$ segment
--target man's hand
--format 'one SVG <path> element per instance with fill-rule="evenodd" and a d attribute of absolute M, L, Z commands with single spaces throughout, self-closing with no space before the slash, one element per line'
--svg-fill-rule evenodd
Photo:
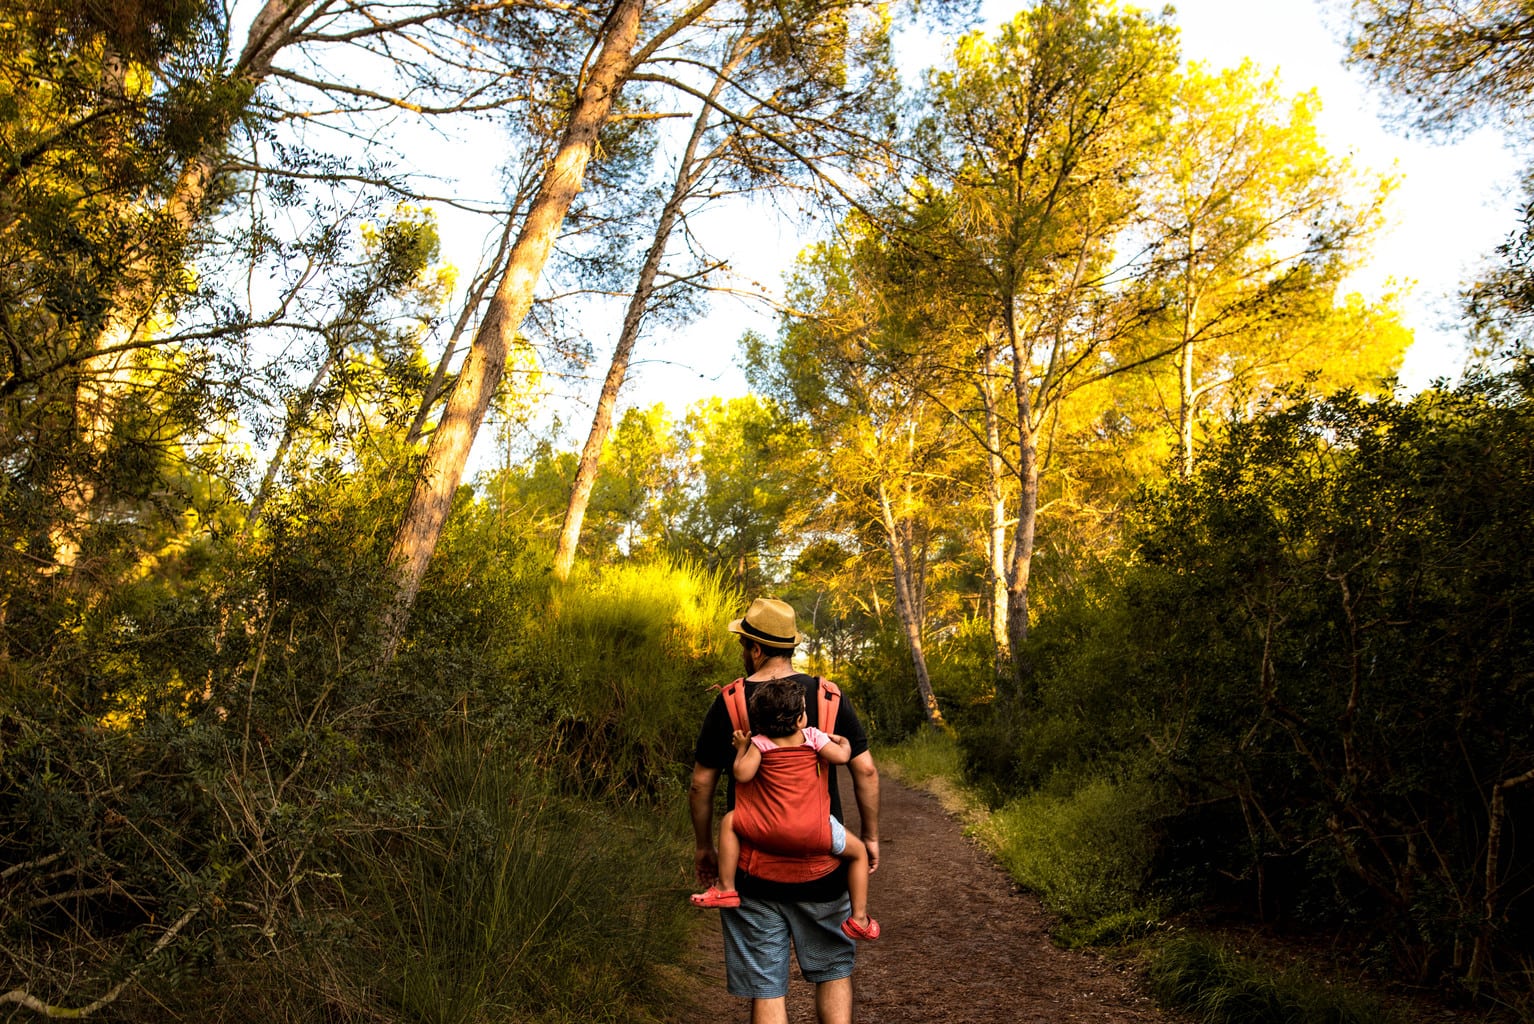
<path fill-rule="evenodd" d="M 872 874 L 877 870 L 879 861 L 879 840 L 876 838 L 871 839 L 866 837 L 862 837 L 865 846 L 867 850 L 869 865 L 869 873 Z"/>
<path fill-rule="evenodd" d="M 718 879 L 717 854 L 713 846 L 696 848 L 695 857 L 695 869 L 698 880 L 705 887 L 712 886 Z"/>

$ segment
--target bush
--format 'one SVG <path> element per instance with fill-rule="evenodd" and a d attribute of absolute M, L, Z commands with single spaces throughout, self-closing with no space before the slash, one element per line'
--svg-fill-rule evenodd
<path fill-rule="evenodd" d="M 893 743 L 914 734 L 925 721 L 908 646 L 903 634 L 892 627 L 871 634 L 853 659 L 848 661 L 840 683 L 853 703 L 868 734 L 886 743 Z"/>
<path fill-rule="evenodd" d="M 405 779 L 418 810 L 412 827 L 372 834 L 361 843 L 354 861 L 351 912 L 360 924 L 351 976 L 364 999 L 370 989 L 409 1020 L 438 1024 L 466 1024 L 496 1016 L 539 1021 L 628 1021 L 642 1004 L 656 964 L 676 960 L 689 934 L 686 903 L 677 898 L 677 820 L 561 798 L 511 752 L 464 736 L 441 744 Z"/>
<path fill-rule="evenodd" d="M 1243 956 L 1229 946 L 1207 938 L 1189 936 L 1170 941 L 1153 953 L 1147 975 L 1153 993 L 1163 1007 L 1189 1013 L 1199 1024 L 1391 1024 L 1399 1019 L 1378 1001 L 1342 986 L 1327 983 L 1301 967 L 1277 973 Z"/>
<path fill-rule="evenodd" d="M 1148 782 L 1096 779 L 1061 794 L 1038 792 L 1017 798 L 995 812 L 976 830 L 1017 882 L 1037 893 L 1048 908 L 1069 923 L 1089 923 L 1108 916 L 1137 910 L 1147 899 L 1147 885 L 1157 851 L 1156 822 L 1164 810 L 1164 795 Z"/>
<path fill-rule="evenodd" d="M 711 688 L 739 674 L 735 646 L 725 628 L 740 601 L 715 574 L 692 565 L 658 562 L 607 567 L 555 589 L 546 615 L 531 624 L 524 636 L 510 641 L 532 714 L 545 725 L 543 764 L 561 772 L 578 791 L 594 794 L 653 797 L 671 792 L 691 763 L 692 743 L 713 694 Z"/>
<path fill-rule="evenodd" d="M 967 773 L 998 803 L 1018 794 L 1029 818 L 1063 823 L 1018 843 L 1017 869 L 1062 906 L 1109 913 L 1135 887 L 1132 874 L 1104 888 L 1072 877 L 1070 864 L 1100 856 L 1089 833 L 1075 846 L 1045 842 L 1073 814 L 1096 802 L 1094 779 L 1152 779 L 1161 810 L 1144 821 L 1154 832 L 1128 848 L 1157 851 L 1149 869 L 1156 892 L 1237 907 L 1261 919 L 1360 937 L 1414 984 L 1448 980 L 1478 993 L 1507 982 L 1497 994 L 1515 999 L 1527 985 L 1534 858 L 1510 838 L 1531 828 L 1534 733 L 1534 561 L 1526 527 L 1534 518 L 1534 375 L 1524 368 L 1506 377 L 1471 380 L 1454 392 L 1427 392 L 1407 403 L 1288 395 L 1273 412 L 1238 422 L 1204 448 L 1192 478 L 1143 495 L 1135 510 L 1130 556 L 1053 599 L 1022 655 L 1033 668 L 1029 686 L 975 715 L 961 731 Z M 1107 851 L 1107 864 L 1141 863 Z"/>

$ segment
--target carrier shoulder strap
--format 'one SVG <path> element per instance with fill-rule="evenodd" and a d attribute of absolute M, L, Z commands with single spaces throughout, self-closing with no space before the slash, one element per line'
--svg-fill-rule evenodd
<path fill-rule="evenodd" d="M 750 732 L 744 678 L 739 678 L 722 688 L 721 693 L 734 731 Z M 822 732 L 833 733 L 841 695 L 839 688 L 827 679 L 821 677 L 818 681 L 818 722 Z"/>
<path fill-rule="evenodd" d="M 836 718 L 841 694 L 839 688 L 826 678 L 819 678 L 818 717 L 818 729 L 828 734 L 834 734 Z"/>
<path fill-rule="evenodd" d="M 745 691 L 744 679 L 739 678 L 722 688 L 721 693 L 734 731 L 750 732 Z"/>

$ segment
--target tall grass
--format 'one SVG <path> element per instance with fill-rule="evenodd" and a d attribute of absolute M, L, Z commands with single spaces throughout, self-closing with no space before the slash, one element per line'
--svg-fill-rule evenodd
<path fill-rule="evenodd" d="M 932 728 L 921 728 L 901 743 L 891 746 L 878 746 L 877 759 L 881 765 L 893 766 L 902 782 L 918 787 L 937 782 L 956 786 L 962 775 L 962 753 L 952 735 Z"/>
<path fill-rule="evenodd" d="M 1148 982 L 1161 1005 L 1181 1010 L 1202 1024 L 1396 1024 L 1401 1019 L 1377 1000 L 1318 978 L 1312 973 L 1298 969 L 1279 972 L 1245 957 L 1228 945 L 1204 937 L 1186 936 L 1164 944 L 1152 955 Z"/>
<path fill-rule="evenodd" d="M 693 565 L 658 562 L 610 567 L 577 577 L 553 593 L 548 615 L 535 625 L 521 647 L 520 663 L 531 684 L 542 688 L 549 723 L 545 762 L 558 765 L 586 793 L 659 796 L 680 779 L 680 768 L 690 763 L 692 741 L 715 686 L 739 670 L 725 626 L 740 601 L 717 575 Z"/>
<path fill-rule="evenodd" d="M 371 998 L 396 1009 L 401 1019 L 429 1024 L 467 1024 L 482 1020 L 609 1021 L 642 1019 L 634 1008 L 645 1000 L 655 964 L 676 961 L 684 945 L 687 926 L 684 902 L 675 897 L 676 828 L 663 818 L 561 797 L 504 753 L 469 739 L 441 743 L 415 775 L 419 826 L 366 843 L 356 871 L 362 930 L 358 978 L 376 977 Z"/>
<path fill-rule="evenodd" d="M 1158 792 L 1147 782 L 1098 779 L 1083 782 L 1063 795 L 1040 791 L 1019 797 L 993 813 L 977 830 L 1015 879 L 1038 894 L 1048 907 L 1068 922 L 1085 923 L 1133 911 L 1146 900 L 1146 888 L 1156 851 L 1154 822 L 1161 801 Z"/>

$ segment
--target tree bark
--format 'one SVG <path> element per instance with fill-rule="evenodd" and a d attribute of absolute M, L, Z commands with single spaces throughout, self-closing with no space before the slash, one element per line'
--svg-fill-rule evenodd
<path fill-rule="evenodd" d="M 573 566 L 585 515 L 596 480 L 602 450 L 611 428 L 618 395 L 624 382 L 642 322 L 655 288 L 655 282 L 669 239 L 688 195 L 705 167 L 720 153 L 717 149 L 698 160 L 697 152 L 714 111 L 714 103 L 738 61 L 738 57 L 722 68 L 710 92 L 709 101 L 701 107 L 682 156 L 670 196 L 662 210 L 622 324 L 620 335 L 615 347 L 576 472 L 553 563 L 553 574 L 557 580 L 566 581 Z"/>
<path fill-rule="evenodd" d="M 516 332 L 531 307 L 534 289 L 548 258 L 556 234 L 579 190 L 601 126 L 605 123 L 629 69 L 644 5 L 643 0 L 620 0 L 605 29 L 601 48 L 588 79 L 580 89 L 557 155 L 544 178 L 509 257 L 507 269 L 489 305 L 431 441 L 387 560 L 396 575 L 397 588 L 384 618 L 381 656 L 392 660 L 461 479 L 468 454 L 505 366 L 505 360 Z"/>
<path fill-rule="evenodd" d="M 1013 351 L 1012 370 L 1019 434 L 1019 451 L 1016 471 L 1019 479 L 1019 507 L 1007 572 L 1007 630 L 1013 661 L 1013 677 L 1020 694 L 1026 681 L 1027 669 L 1020 655 L 1028 636 L 1029 589 L 1038 507 L 1038 489 L 1039 475 L 1036 426 L 1034 422 L 1029 374 L 1029 357 L 1021 345 L 1015 311 L 1009 302 L 1005 315 L 1008 337 Z"/>
<path fill-rule="evenodd" d="M 89 450 L 103 450 L 117 416 L 116 400 L 130 382 L 137 350 L 131 345 L 151 320 L 161 300 L 143 281 L 121 285 L 111 298 L 111 312 L 100 335 L 90 343 L 92 354 L 82 361 L 75 392 L 75 421 L 73 426 Z M 231 74 L 255 88 L 269 75 L 275 55 L 287 44 L 293 24 L 313 0 L 268 0 L 253 21 L 239 59 Z M 208 142 L 186 162 L 162 208 L 179 238 L 189 234 L 202 214 L 206 193 L 214 175 L 216 156 L 224 150 L 225 134 Z M 67 568 L 76 565 L 83 536 L 98 499 L 93 482 L 83 477 L 71 481 L 64 491 L 69 521 L 53 533 L 57 563 Z"/>
<path fill-rule="evenodd" d="M 983 366 L 979 389 L 983 403 L 986 435 L 986 489 L 988 505 L 988 574 L 990 585 L 989 605 L 992 637 L 995 646 L 997 673 L 1009 661 L 1011 652 L 1008 627 L 1007 517 L 1003 486 L 1005 467 L 1001 452 L 1001 430 L 996 378 L 997 348 L 994 330 L 987 329 L 982 355 Z"/>
<path fill-rule="evenodd" d="M 1180 476 L 1185 480 L 1191 477 L 1193 469 L 1195 404 L 1195 339 L 1199 300 L 1193 280 L 1195 256 L 1195 237 L 1189 234 L 1184 280 L 1182 339 L 1176 362 L 1179 373 L 1179 420 L 1178 429 L 1180 453 Z"/>
<path fill-rule="evenodd" d="M 945 724 L 941 711 L 932 688 L 924 653 L 920 615 L 914 599 L 912 572 L 898 525 L 895 520 L 885 485 L 881 480 L 878 485 L 881 514 L 893 571 L 896 611 L 906 637 L 911 654 L 919 695 L 927 724 L 940 728 Z"/>

